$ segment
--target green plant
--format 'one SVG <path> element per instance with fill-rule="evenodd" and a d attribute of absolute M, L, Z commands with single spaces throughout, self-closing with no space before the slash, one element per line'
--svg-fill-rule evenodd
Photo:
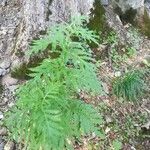
<path fill-rule="evenodd" d="M 30 72 L 31 74 L 31 70 L 29 70 L 28 64 L 24 63 L 19 66 L 15 68 L 11 71 L 11 76 L 14 78 L 23 80 L 27 79 L 25 80 L 32 78 L 28 76 L 29 74 Z"/>
<path fill-rule="evenodd" d="M 113 67 L 119 68 L 121 63 L 127 62 L 128 58 L 129 58 L 133 57 L 136 53 L 136 50 L 132 47 L 128 47 L 124 49 L 122 49 L 118 52 L 117 48 L 113 47 L 115 48 L 112 48 L 109 55 L 112 63 Z"/>
<path fill-rule="evenodd" d="M 121 57 L 117 51 L 116 48 L 112 48 L 110 54 L 110 58 L 114 67 L 119 67 L 121 62 L 122 62 L 124 57 Z"/>
<path fill-rule="evenodd" d="M 150 58 L 147 58 L 143 60 L 143 64 L 147 66 L 148 67 L 150 67 Z"/>
<path fill-rule="evenodd" d="M 110 48 L 108 54 L 109 52 L 109 60 L 113 66 L 114 67 L 118 68 L 120 64 L 121 61 L 122 63 L 122 57 L 119 55 L 117 45 L 118 45 L 118 41 L 119 41 L 117 36 L 115 32 L 113 31 L 111 31 L 108 35 L 106 39 L 103 41 L 106 41 L 108 44 Z"/>
<path fill-rule="evenodd" d="M 119 45 L 119 41 L 117 36 L 115 32 L 111 31 L 113 32 L 110 32 L 106 40 L 107 42 L 110 46 L 109 55 L 109 59 L 111 63 L 114 68 L 119 68 L 121 63 L 122 63 L 126 62 L 128 58 L 132 57 L 134 54 L 135 56 L 136 50 L 135 48 L 130 46 L 125 46 L 127 47 Z"/>
<path fill-rule="evenodd" d="M 121 63 L 122 63 L 126 62 L 129 56 L 129 53 L 127 56 L 126 52 L 120 50 L 121 53 L 122 51 L 122 54 L 119 54 L 118 50 L 116 48 L 112 48 L 109 55 L 112 63 L 112 66 L 115 68 L 119 68 Z M 128 52 L 131 53 L 131 50 Z"/>
<path fill-rule="evenodd" d="M 106 40 L 108 43 L 109 44 L 117 44 L 118 42 L 118 38 L 115 32 L 113 31 L 111 31 L 108 35 L 106 39 Z"/>
<path fill-rule="evenodd" d="M 133 47 L 129 47 L 125 48 L 127 49 L 127 57 L 131 57 L 135 55 L 136 53 L 136 49 Z"/>
<path fill-rule="evenodd" d="M 79 138 L 84 134 L 95 132 L 97 135 L 100 131 L 98 126 L 102 121 L 99 116 L 99 114 L 94 107 L 89 104 L 83 103 L 85 102 L 77 98 L 80 90 L 85 90 L 94 93 L 101 93 L 101 84 L 96 74 L 97 70 L 94 59 L 92 57 L 92 53 L 86 42 L 93 42 L 97 43 L 97 37 L 93 31 L 89 31 L 84 25 L 87 20 L 83 17 L 77 17 L 72 19 L 71 23 L 65 23 L 59 24 L 49 30 L 46 36 L 42 39 L 34 41 L 30 51 L 27 52 L 29 56 L 41 53 L 51 44 L 51 51 L 59 53 L 58 57 L 52 59 L 48 58 L 44 59 L 40 65 L 29 70 L 33 71 L 30 75 L 32 78 L 20 87 L 16 94 L 17 99 L 16 105 L 8 114 L 6 124 L 10 131 L 10 136 L 17 141 L 23 143 L 28 150 L 48 150 L 52 149 L 56 150 L 71 149 L 74 137 Z M 72 40 L 74 39 L 78 39 L 78 41 Z"/>
<path fill-rule="evenodd" d="M 134 51 L 139 50 L 142 39 L 140 34 L 138 30 L 135 28 L 131 26 L 131 27 L 128 28 L 127 36 L 129 40 L 129 44 L 131 48 L 132 47 L 134 49 L 136 50 Z"/>
<path fill-rule="evenodd" d="M 3 92 L 4 88 L 0 80 L 0 96 Z"/>
<path fill-rule="evenodd" d="M 143 94 L 145 89 L 146 89 L 146 85 L 144 79 L 143 80 L 144 74 L 142 71 L 136 70 L 132 70 L 134 71 L 130 71 L 121 76 L 116 78 L 113 83 L 113 94 L 117 96 L 118 98 L 122 98 L 121 97 L 127 100 L 133 101 L 138 100 L 139 97 Z"/>
<path fill-rule="evenodd" d="M 143 23 L 141 24 L 139 24 L 139 28 L 143 34 L 144 33 L 147 37 L 150 37 L 150 32 L 149 28 L 150 24 L 150 20 L 148 12 L 145 10 L 144 13 L 143 19 Z"/>
<path fill-rule="evenodd" d="M 137 38 L 138 36 L 139 37 L 137 32 L 138 31 L 134 30 L 130 33 L 131 32 L 127 33 L 130 35 L 131 40 L 132 38 L 132 43 L 127 45 L 128 46 L 120 45 L 119 44 L 119 39 L 116 33 L 113 31 L 110 32 L 105 40 L 108 43 L 109 47 L 109 59 L 111 63 L 112 66 L 117 69 L 118 68 L 120 67 L 120 64 L 126 62 L 128 58 L 129 58 L 135 55 L 136 53 L 137 46 L 139 49 L 139 38 Z M 135 38 L 135 36 L 137 39 L 133 41 L 133 38 Z"/>
<path fill-rule="evenodd" d="M 112 146 L 113 144 L 113 149 L 116 150 L 121 150 L 122 148 L 122 144 L 119 140 L 115 139 L 117 140 L 113 141 Z"/>

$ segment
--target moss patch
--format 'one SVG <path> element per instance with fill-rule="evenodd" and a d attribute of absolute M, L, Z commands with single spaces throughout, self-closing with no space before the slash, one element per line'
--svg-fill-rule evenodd
<path fill-rule="evenodd" d="M 0 83 L 0 95 L 2 95 L 4 88 L 2 84 L 1 85 L 1 80 Z"/>
<path fill-rule="evenodd" d="M 137 10 L 130 8 L 130 9 L 125 11 L 125 13 L 122 12 L 121 8 L 117 7 L 113 10 L 116 11 L 114 12 L 118 14 L 123 24 L 131 23 L 129 24 L 135 25 L 136 24 L 136 20 Z"/>
<path fill-rule="evenodd" d="M 141 25 L 141 32 L 143 33 L 150 38 L 150 18 L 146 10 L 145 9 L 143 19 L 143 23 Z"/>
<path fill-rule="evenodd" d="M 95 0 L 93 6 L 93 8 L 89 11 L 91 12 L 90 15 L 89 24 L 88 22 L 87 27 L 91 30 L 96 31 L 97 34 L 101 36 L 100 38 L 101 40 L 99 41 L 101 44 L 103 35 L 105 35 L 111 30 L 108 26 L 106 22 L 105 14 L 105 10 L 103 6 L 101 4 L 100 0 Z M 91 45 L 90 43 L 91 48 L 95 48 L 96 46 L 96 45 L 92 43 Z"/>
<path fill-rule="evenodd" d="M 31 68 L 33 68 L 39 66 L 40 64 L 44 59 L 49 57 L 53 59 L 58 57 L 59 55 L 59 54 L 54 52 L 48 53 L 48 51 L 42 54 L 44 55 L 41 56 L 35 56 L 31 58 L 30 59 L 28 63 L 24 62 L 22 65 L 17 68 L 15 68 L 15 69 L 11 71 L 11 76 L 14 78 L 22 80 L 28 80 L 32 78 L 28 75 L 31 73 L 32 73 L 30 69 Z"/>
<path fill-rule="evenodd" d="M 106 26 L 105 19 L 106 21 L 105 16 L 105 11 L 103 7 L 100 2 L 100 0 L 95 0 L 94 5 L 93 3 L 93 8 L 91 9 L 90 18 L 88 25 L 87 25 L 90 30 L 94 30 L 98 33 L 101 31 L 105 30 L 105 24 Z"/>
<path fill-rule="evenodd" d="M 33 59 L 29 61 L 29 63 L 24 62 L 23 64 L 11 71 L 11 76 L 14 78 L 22 80 L 27 80 L 31 78 L 29 75 L 31 73 L 30 68 L 32 68 L 38 66 L 42 61 L 42 60 L 36 57 L 36 58 Z"/>

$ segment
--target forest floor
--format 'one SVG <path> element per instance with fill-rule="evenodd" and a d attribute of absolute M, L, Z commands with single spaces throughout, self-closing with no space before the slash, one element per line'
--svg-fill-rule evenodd
<path fill-rule="evenodd" d="M 109 58 L 109 54 L 107 53 L 105 58 L 101 61 L 98 74 L 103 83 L 102 83 L 105 93 L 101 96 L 92 96 L 85 92 L 81 92 L 80 95 L 81 99 L 88 103 L 95 105 L 99 109 L 100 115 L 103 119 L 103 121 L 99 129 L 102 130 L 102 137 L 98 138 L 93 134 L 86 137 L 83 137 L 82 141 L 76 141 L 75 145 L 75 149 L 78 150 L 120 150 L 120 146 L 122 150 L 150 150 L 150 93 L 148 93 L 142 98 L 138 102 L 124 101 L 126 100 L 116 98 L 112 93 L 112 81 L 118 76 L 122 75 L 128 69 L 138 68 L 139 69 L 145 68 L 144 60 L 149 61 L 150 59 L 150 42 L 147 38 L 143 38 L 141 42 L 140 46 L 136 54 L 131 57 L 126 59 L 125 61 L 119 62 L 119 68 L 114 67 L 112 62 Z M 6 88 L 2 91 L 4 91 L 1 97 L 2 101 L 0 103 L 0 126 L 1 124 L 0 133 L 0 150 L 8 150 L 21 150 L 18 145 L 13 142 L 8 140 L 8 133 L 7 129 L 3 125 L 3 121 L 5 112 L 12 107 L 15 103 L 14 96 L 14 92 Z M 96 53 L 101 56 L 103 52 L 105 53 L 109 51 L 109 47 L 106 43 L 105 45 L 101 45 L 101 48 L 96 48 Z M 149 85 L 150 79 L 148 74 L 146 82 L 147 81 Z M 11 87 L 15 89 L 17 87 Z M 19 82 L 22 83 L 22 81 Z"/>
<path fill-rule="evenodd" d="M 119 69 L 114 69 L 107 56 L 101 63 L 99 71 L 99 75 L 103 83 L 103 88 L 107 95 L 94 97 L 90 96 L 86 93 L 82 93 L 81 96 L 86 103 L 93 103 L 99 109 L 100 115 L 104 120 L 101 127 L 103 131 L 104 137 L 99 139 L 94 135 L 90 135 L 89 137 L 85 137 L 81 143 L 79 142 L 76 147 L 76 150 L 120 150 L 118 149 L 127 150 L 150 150 L 150 97 L 149 88 L 147 94 L 136 102 L 126 101 L 122 99 L 119 99 L 112 94 L 112 82 L 116 77 L 116 76 L 124 74 L 125 70 L 129 68 L 131 69 L 142 69 L 146 67 L 143 60 L 150 61 L 150 40 L 144 37 L 141 42 L 140 47 L 136 54 L 130 58 L 125 61 L 121 63 Z M 150 86 L 150 78 L 149 73 L 146 80 L 148 87 Z M 106 48 L 103 44 L 101 51 L 97 50 L 100 54 L 104 50 L 106 53 Z"/>

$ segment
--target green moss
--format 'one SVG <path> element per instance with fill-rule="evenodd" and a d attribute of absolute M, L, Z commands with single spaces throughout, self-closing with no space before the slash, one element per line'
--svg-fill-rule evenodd
<path fill-rule="evenodd" d="M 17 68 L 15 68 L 15 69 L 11 71 L 11 75 L 14 79 L 15 78 L 22 80 L 27 80 L 31 78 L 30 76 L 29 78 L 29 75 L 31 72 L 29 68 L 32 68 L 38 66 L 42 61 L 43 60 L 37 57 L 32 58 L 29 62 L 30 63 L 24 63 Z"/>
<path fill-rule="evenodd" d="M 143 24 L 140 26 L 142 26 L 141 29 L 142 33 L 143 33 L 150 38 L 150 18 L 146 10 L 145 10 L 143 18 Z"/>
<path fill-rule="evenodd" d="M 42 35 L 46 35 L 47 31 L 46 30 L 42 30 L 38 32 L 40 33 L 38 34 Z"/>
<path fill-rule="evenodd" d="M 89 22 L 87 25 L 87 27 L 91 30 L 97 31 L 95 32 L 99 35 L 101 35 L 100 39 L 101 39 L 99 42 L 103 42 L 101 41 L 102 39 L 103 36 L 102 35 L 106 34 L 106 32 L 108 33 L 110 28 L 108 26 L 106 22 L 105 14 L 105 10 L 103 6 L 101 4 L 100 0 L 95 0 L 94 5 L 93 3 L 93 8 L 91 10 Z M 89 45 L 92 47 L 90 48 L 94 48 L 97 46 L 93 44 L 93 43 Z"/>
<path fill-rule="evenodd" d="M 93 3 L 93 8 L 91 9 L 90 18 L 88 25 L 88 28 L 92 30 L 95 30 L 98 34 L 101 30 L 102 32 L 105 28 L 105 23 L 106 25 L 105 20 L 105 11 L 103 7 L 100 2 L 100 0 L 95 0 L 94 5 Z"/>
<path fill-rule="evenodd" d="M 0 82 L 0 95 L 2 95 L 4 88 L 2 84 Z"/>
<path fill-rule="evenodd" d="M 123 24 L 130 23 L 133 25 L 137 24 L 136 23 L 136 20 L 137 10 L 130 8 L 130 9 L 125 11 L 125 13 L 122 12 L 121 8 L 117 7 L 113 10 L 116 11 L 114 12 L 118 14 L 120 18 L 123 23 Z"/>
<path fill-rule="evenodd" d="M 25 62 L 17 68 L 15 68 L 15 69 L 11 71 L 11 76 L 14 78 L 22 80 L 27 80 L 32 78 L 28 75 L 31 73 L 32 73 L 30 69 L 31 68 L 35 68 L 33 67 L 39 66 L 39 65 L 45 58 L 50 57 L 53 59 L 58 57 L 59 55 L 59 54 L 54 52 L 50 53 L 47 52 L 43 53 L 43 55 L 39 57 L 37 56 L 35 56 L 31 58 L 30 59 L 28 63 L 25 63 Z"/>

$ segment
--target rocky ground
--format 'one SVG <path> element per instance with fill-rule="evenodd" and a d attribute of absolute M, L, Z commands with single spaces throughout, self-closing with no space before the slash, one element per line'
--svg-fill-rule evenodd
<path fill-rule="evenodd" d="M 84 99 L 86 103 L 91 103 L 91 102 L 97 106 L 98 106 L 99 103 L 102 103 L 102 109 L 100 107 L 100 112 L 103 117 L 105 121 L 105 125 L 103 127 L 104 131 L 106 135 L 107 139 L 104 143 L 93 135 L 89 137 L 84 138 L 82 142 L 77 146 L 76 150 L 106 150 L 109 148 L 104 146 L 111 144 L 110 143 L 112 139 L 113 140 L 116 138 L 122 138 L 122 135 L 125 135 L 124 131 L 128 129 L 124 126 L 128 120 L 124 119 L 129 115 L 133 115 L 135 120 L 132 123 L 132 125 L 139 128 L 139 131 L 140 135 L 136 138 L 131 139 L 136 135 L 134 135 L 136 131 L 132 131 L 132 129 L 130 129 L 126 132 L 130 132 L 131 136 L 128 140 L 130 140 L 128 142 L 124 142 L 122 146 L 122 150 L 149 150 L 150 148 L 150 96 L 149 91 L 147 95 L 147 96 L 141 99 L 140 100 L 138 104 L 137 104 L 130 102 L 126 102 L 124 103 L 123 101 L 119 102 L 115 97 L 112 97 L 111 92 L 112 88 L 111 85 L 111 81 L 117 76 L 121 74 L 122 74 L 122 70 L 118 71 L 116 71 L 110 67 L 110 62 L 108 61 L 104 61 L 101 65 L 99 74 L 100 78 L 104 81 L 103 86 L 105 90 L 107 95 L 98 97 L 91 97 L 86 93 L 82 93 L 83 100 Z M 143 60 L 145 60 L 145 58 L 148 62 L 150 59 L 150 41 L 146 38 L 142 38 L 142 41 L 139 49 L 136 56 L 132 57 L 132 58 L 127 60 L 126 63 L 123 63 L 122 66 L 124 68 L 131 66 L 135 69 L 136 68 L 141 68 L 142 70 L 143 64 Z M 116 121 L 117 120 L 120 124 L 119 128 L 122 130 L 119 132 L 114 130 L 112 125 L 110 125 Z M 143 122 L 144 123 L 139 123 L 137 118 L 139 118 L 143 116 L 140 114 L 146 114 L 146 118 L 142 120 Z M 149 80 L 150 82 L 149 74 L 147 80 L 148 85 L 150 85 Z M 101 49 L 105 48 L 104 44 Z M 142 135 L 146 134 L 146 138 Z M 104 108 L 106 105 L 106 109 Z"/>

